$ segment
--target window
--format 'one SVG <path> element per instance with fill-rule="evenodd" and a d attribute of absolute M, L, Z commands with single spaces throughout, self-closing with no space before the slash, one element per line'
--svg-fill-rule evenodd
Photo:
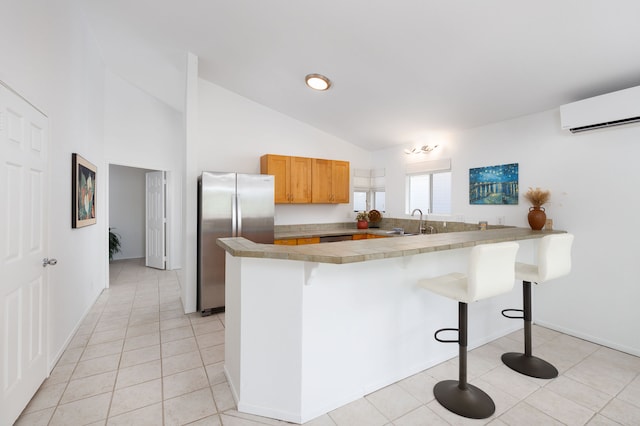
<path fill-rule="evenodd" d="M 376 169 L 372 170 L 366 169 L 354 169 L 353 188 L 354 188 L 353 197 L 353 207 L 354 211 L 363 211 L 373 209 L 383 212 L 386 210 L 385 183 L 385 173 L 384 169 Z"/>
<path fill-rule="evenodd" d="M 428 212 L 434 214 L 451 214 L 451 172 L 441 172 L 439 173 L 432 173 L 416 174 L 407 176 L 407 215 L 417 208 L 421 210 L 426 214 Z"/>
<path fill-rule="evenodd" d="M 442 173 L 436 173 L 432 175 L 432 213 L 437 214 L 450 215 L 452 211 L 451 203 L 452 204 L 451 196 L 452 192 L 452 185 L 451 181 L 452 179 L 451 172 L 444 172 Z"/>
<path fill-rule="evenodd" d="M 372 192 L 373 196 L 373 208 L 381 212 L 385 212 L 386 210 L 386 192 L 383 190 L 379 191 L 374 191 Z"/>
<path fill-rule="evenodd" d="M 353 196 L 354 208 L 353 206 L 354 211 L 363 211 L 367 210 L 367 194 L 369 194 L 365 191 L 354 191 Z"/>

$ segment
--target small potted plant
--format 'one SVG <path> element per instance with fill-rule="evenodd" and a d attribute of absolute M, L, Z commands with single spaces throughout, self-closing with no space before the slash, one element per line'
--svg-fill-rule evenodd
<path fill-rule="evenodd" d="M 534 189 L 530 187 L 524 197 L 531 203 L 532 207 L 529 208 L 528 221 L 532 230 L 540 230 L 545 226 L 546 220 L 546 214 L 543 205 L 549 201 L 550 197 L 550 190 L 543 190 L 538 187 Z"/>
<path fill-rule="evenodd" d="M 120 238 L 121 238 L 119 234 L 113 231 L 116 228 L 109 228 L 109 261 L 113 260 L 114 253 L 115 254 L 121 251 L 121 243 Z"/>
<path fill-rule="evenodd" d="M 356 216 L 357 224 L 357 228 L 360 229 L 367 229 L 368 225 L 369 215 L 367 211 L 361 211 L 363 212 L 358 212 Z"/>

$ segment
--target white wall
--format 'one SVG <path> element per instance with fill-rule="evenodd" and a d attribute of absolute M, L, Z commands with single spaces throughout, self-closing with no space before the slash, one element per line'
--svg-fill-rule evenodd
<path fill-rule="evenodd" d="M 146 246 L 145 242 L 146 228 L 146 173 L 152 170 L 114 165 L 109 165 L 109 226 L 120 236 L 121 246 L 121 251 L 113 256 L 113 260 L 124 259 L 143 258 L 146 254 Z"/>
<path fill-rule="evenodd" d="M 526 217 L 529 206 L 522 195 L 517 206 L 470 206 L 468 200 L 468 168 L 519 162 L 520 192 L 525 193 L 529 186 L 551 190 L 551 201 L 546 207 L 548 218 L 553 219 L 555 228 L 575 233 L 572 273 L 567 277 L 535 287 L 534 321 L 561 331 L 640 356 L 640 335 L 637 331 L 640 313 L 636 306 L 640 293 L 636 268 L 637 256 L 636 240 L 640 233 L 636 225 L 640 202 L 631 183 L 640 181 L 640 167 L 636 164 L 640 153 L 640 126 L 629 126 L 576 135 L 561 131 L 558 109 L 456 133 L 435 156 L 420 156 L 424 159 L 447 157 L 452 159 L 453 185 L 453 217 L 463 216 L 471 224 L 483 219 L 495 224 L 499 216 L 504 216 L 508 225 L 528 226 Z M 403 198 L 404 180 L 402 173 L 406 156 L 400 147 L 374 153 L 374 167 L 386 167 L 393 177 L 387 179 L 388 205 L 396 206 Z"/>
<path fill-rule="evenodd" d="M 167 171 L 167 239 L 168 269 L 176 269 L 181 267 L 182 255 L 182 218 L 180 206 L 182 201 L 182 175 L 184 171 L 184 135 L 182 114 L 124 80 L 107 69 L 105 79 L 105 97 L 104 126 L 105 154 L 107 163 L 139 168 Z"/>
<path fill-rule="evenodd" d="M 47 269 L 49 289 L 49 315 L 46 320 L 49 332 L 49 364 L 51 369 L 78 324 L 106 284 L 106 272 L 108 265 L 107 247 L 106 168 L 103 159 L 103 121 L 104 68 L 97 54 L 97 47 L 90 33 L 85 29 L 72 1 L 45 2 L 33 0 L 11 0 L 3 2 L 0 20 L 0 78 L 46 113 L 49 118 L 50 130 L 49 149 L 50 171 L 48 193 L 50 197 L 49 222 L 49 256 L 59 259 L 56 267 Z M 75 151 L 97 166 L 97 224 L 79 229 L 71 229 L 71 155 Z"/>

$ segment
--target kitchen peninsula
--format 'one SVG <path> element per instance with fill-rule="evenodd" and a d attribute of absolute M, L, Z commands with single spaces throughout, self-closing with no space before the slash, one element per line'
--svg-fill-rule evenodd
<path fill-rule="evenodd" d="M 469 248 L 477 244 L 511 241 L 519 241 L 518 261 L 533 263 L 537 239 L 553 231 L 534 231 L 522 228 L 503 228 L 494 230 L 447 233 L 293 246 L 257 244 L 243 238 L 222 238 L 217 243 L 226 250 L 226 305 L 225 372 L 240 411 L 299 423 L 303 423 L 388 385 L 456 356 L 458 346 L 438 344 L 432 337 L 437 328 L 457 326 L 455 302 L 417 288 L 418 279 L 455 271 L 466 271 Z M 501 317 L 501 309 L 521 306 L 521 288 L 517 284 L 510 293 L 469 305 L 469 349 L 474 348 L 518 329 L 523 324 Z"/>

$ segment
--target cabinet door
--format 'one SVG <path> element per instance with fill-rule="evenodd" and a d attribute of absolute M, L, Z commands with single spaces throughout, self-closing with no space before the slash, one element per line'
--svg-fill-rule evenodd
<path fill-rule="evenodd" d="M 332 160 L 316 159 L 312 159 L 312 203 L 331 203 L 333 194 L 332 181 Z"/>
<path fill-rule="evenodd" d="M 310 237 L 308 238 L 298 238 L 297 241 L 297 245 L 315 244 L 319 244 L 320 242 L 320 238 L 318 237 Z"/>
<path fill-rule="evenodd" d="M 297 241 L 294 237 L 294 239 L 278 239 L 274 240 L 274 244 L 277 245 L 297 245 Z"/>
<path fill-rule="evenodd" d="M 290 195 L 289 202 L 294 204 L 299 203 L 311 203 L 312 199 L 311 194 L 312 166 L 312 158 L 296 157 L 290 157 Z"/>
<path fill-rule="evenodd" d="M 332 160 L 316 159 L 312 159 L 312 203 L 349 203 L 350 195 L 349 191 L 350 185 L 349 162 Z"/>
<path fill-rule="evenodd" d="M 276 204 L 289 203 L 291 195 L 290 179 L 291 171 L 291 157 L 285 156 L 267 154 L 261 157 L 261 174 L 275 175 L 274 184 L 274 200 Z"/>
<path fill-rule="evenodd" d="M 334 161 L 332 163 L 332 192 L 333 196 L 332 201 L 334 203 L 349 203 L 350 197 L 350 181 L 349 162 L 343 161 Z"/>

